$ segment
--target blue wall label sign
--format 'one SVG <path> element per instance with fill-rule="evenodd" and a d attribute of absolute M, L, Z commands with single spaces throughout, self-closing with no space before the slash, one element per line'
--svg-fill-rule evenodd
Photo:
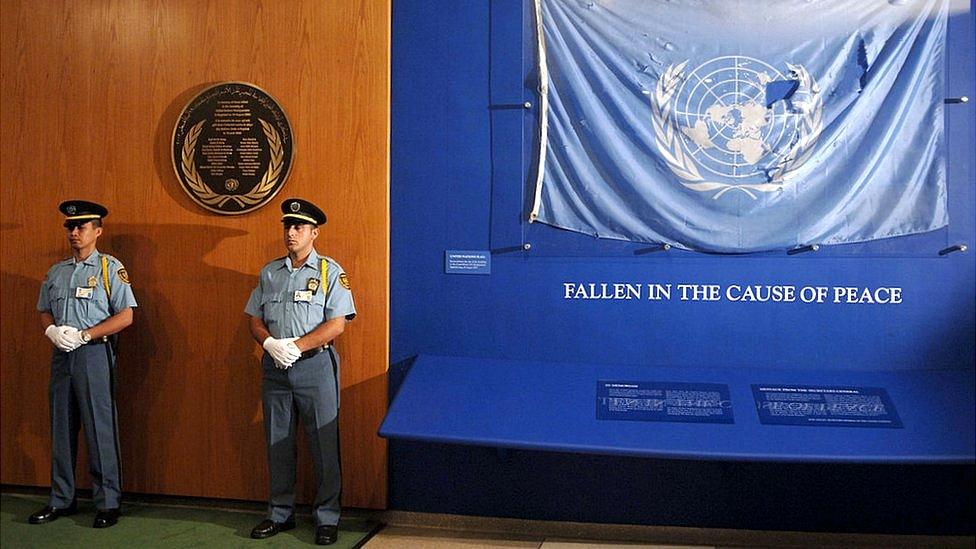
<path fill-rule="evenodd" d="M 728 385 L 721 384 L 600 380 L 597 384 L 597 420 L 658 421 L 708 423 L 734 423 L 733 414 Z"/>
<path fill-rule="evenodd" d="M 445 250 L 445 274 L 489 275 L 491 272 L 491 255 L 490 251 L 484 250 Z"/>
<path fill-rule="evenodd" d="M 836 387 L 774 384 L 776 385 L 752 385 L 753 394 L 761 424 L 786 425 L 899 428 L 903 426 L 892 401 L 884 388 L 866 387 Z"/>

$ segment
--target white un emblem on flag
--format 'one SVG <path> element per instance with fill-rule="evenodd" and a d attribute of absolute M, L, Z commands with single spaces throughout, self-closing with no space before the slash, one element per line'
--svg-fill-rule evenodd
<path fill-rule="evenodd" d="M 652 120 L 657 145 L 665 162 L 686 188 L 701 192 L 714 192 L 711 198 L 718 199 L 732 190 L 741 191 L 754 200 L 760 194 L 780 191 L 793 173 L 808 159 L 822 128 L 822 106 L 816 83 L 803 66 L 787 64 L 785 73 L 760 60 L 743 56 L 722 56 L 705 62 L 687 72 L 688 61 L 669 66 L 660 77 L 652 98 Z M 770 82 L 795 86 L 781 98 L 768 96 Z"/>

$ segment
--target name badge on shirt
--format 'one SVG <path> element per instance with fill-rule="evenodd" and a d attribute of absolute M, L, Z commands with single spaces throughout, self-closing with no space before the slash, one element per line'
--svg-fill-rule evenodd
<path fill-rule="evenodd" d="M 310 302 L 312 298 L 313 292 L 308 290 L 296 290 L 294 293 L 294 302 Z"/>
<path fill-rule="evenodd" d="M 92 298 L 93 294 L 93 287 L 77 287 L 76 289 L 75 298 L 88 299 Z"/>

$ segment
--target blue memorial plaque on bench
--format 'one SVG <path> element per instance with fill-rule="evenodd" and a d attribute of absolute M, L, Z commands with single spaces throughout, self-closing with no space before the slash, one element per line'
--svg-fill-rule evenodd
<path fill-rule="evenodd" d="M 884 388 L 868 387 L 838 387 L 775 384 L 771 385 L 751 385 L 761 424 L 777 425 L 834 426 L 859 427 L 903 428 L 902 424 L 892 401 Z"/>
<path fill-rule="evenodd" d="M 733 414 L 728 385 L 722 384 L 668 382 L 621 381 L 599 380 L 597 387 L 597 420 L 655 421 L 710 423 L 734 423 Z"/>

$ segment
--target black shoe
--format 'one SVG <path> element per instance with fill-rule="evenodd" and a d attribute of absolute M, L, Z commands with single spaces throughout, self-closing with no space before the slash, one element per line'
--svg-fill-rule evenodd
<path fill-rule="evenodd" d="M 338 536 L 338 527 L 335 525 L 323 525 L 316 528 L 316 544 L 321 545 L 330 545 L 336 543 Z"/>
<path fill-rule="evenodd" d="M 72 504 L 65 508 L 57 508 L 49 505 L 34 513 L 29 517 L 28 522 L 31 524 L 42 524 L 54 521 L 62 516 L 67 516 L 75 514 L 77 511 L 77 506 L 76 502 L 72 502 Z"/>
<path fill-rule="evenodd" d="M 93 523 L 93 528 L 106 528 L 116 525 L 121 514 L 120 508 L 114 508 L 112 509 L 98 510 Z"/>
<path fill-rule="evenodd" d="M 293 516 L 280 523 L 267 519 L 263 521 L 253 528 L 250 535 L 254 539 L 264 539 L 275 535 L 283 531 L 294 529 L 296 524 Z"/>

